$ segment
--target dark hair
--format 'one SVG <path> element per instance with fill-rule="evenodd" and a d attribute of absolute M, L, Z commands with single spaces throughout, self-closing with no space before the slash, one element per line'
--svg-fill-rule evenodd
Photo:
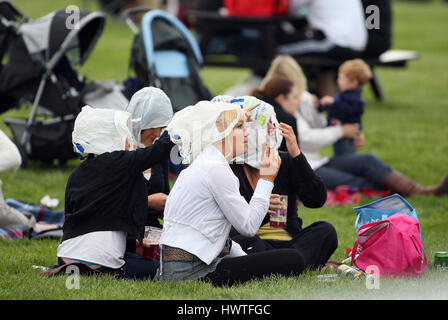
<path fill-rule="evenodd" d="M 285 95 L 285 96 L 289 94 L 294 84 L 288 79 L 282 76 L 275 76 L 269 80 L 264 86 L 264 90 L 256 90 L 251 94 L 261 100 L 268 98 L 275 99 L 281 94 Z"/>

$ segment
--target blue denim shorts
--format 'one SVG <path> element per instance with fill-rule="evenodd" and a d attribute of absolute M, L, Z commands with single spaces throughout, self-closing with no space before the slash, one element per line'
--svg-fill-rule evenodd
<path fill-rule="evenodd" d="M 154 279 L 160 281 L 188 280 L 196 280 L 202 278 L 208 274 L 215 271 L 217 265 L 221 260 L 221 258 L 216 258 L 208 265 L 199 259 L 193 260 L 165 261 L 160 260 L 160 267 Z M 163 248 L 162 250 L 162 256 L 163 254 Z"/>

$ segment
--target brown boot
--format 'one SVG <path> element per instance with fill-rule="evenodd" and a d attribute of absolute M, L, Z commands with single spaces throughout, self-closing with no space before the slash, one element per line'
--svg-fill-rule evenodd
<path fill-rule="evenodd" d="M 444 177 L 438 185 L 434 187 L 427 189 L 433 189 L 433 194 L 437 196 L 448 195 L 448 175 L 445 175 Z"/>
<path fill-rule="evenodd" d="M 448 194 L 448 175 L 446 175 L 438 185 L 431 187 L 423 187 L 401 173 L 396 171 L 392 171 L 386 178 L 384 184 L 384 188 L 400 194 L 403 196 L 410 196 L 415 194 L 434 195 L 439 196 Z"/>

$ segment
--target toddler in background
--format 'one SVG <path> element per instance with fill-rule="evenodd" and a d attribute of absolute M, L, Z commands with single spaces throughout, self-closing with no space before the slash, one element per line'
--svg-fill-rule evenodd
<path fill-rule="evenodd" d="M 362 122 L 361 118 L 364 112 L 365 102 L 362 98 L 362 87 L 366 82 L 372 78 L 372 73 L 370 68 L 362 59 L 352 59 L 344 62 L 339 68 L 337 82 L 340 92 L 336 97 L 326 96 L 322 97 L 320 101 L 320 106 L 327 111 L 328 121 L 328 126 L 337 125 L 341 125 L 349 123 L 358 123 L 361 131 L 362 127 Z M 333 145 L 334 151 L 334 157 L 346 154 L 355 153 L 356 151 L 353 143 L 353 139 L 342 138 Z"/>

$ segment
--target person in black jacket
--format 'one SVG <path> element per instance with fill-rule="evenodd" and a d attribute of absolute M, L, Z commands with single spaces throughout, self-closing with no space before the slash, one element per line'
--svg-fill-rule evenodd
<path fill-rule="evenodd" d="M 145 259 L 139 255 L 126 253 L 126 236 L 136 237 L 141 243 L 144 234 L 145 218 L 147 211 L 147 193 L 143 171 L 155 165 L 168 156 L 174 144 L 166 136 L 156 140 L 152 146 L 131 151 L 134 147 L 134 139 L 129 129 L 130 121 L 129 113 L 105 109 L 95 109 L 85 106 L 76 119 L 73 134 L 73 142 L 75 150 L 84 160 L 70 175 L 66 185 L 65 202 L 65 222 L 63 226 L 63 237 L 57 251 L 60 265 L 72 263 L 82 263 L 100 272 L 115 274 L 127 278 L 149 278 L 154 276 L 160 261 Z"/>
<path fill-rule="evenodd" d="M 299 200 L 307 207 L 318 208 L 325 204 L 327 194 L 325 185 L 321 178 L 315 174 L 305 157 L 300 151 L 296 135 L 293 126 L 294 122 L 290 121 L 288 108 L 296 103 L 293 91 L 295 87 L 291 82 L 283 78 L 274 78 L 265 85 L 266 90 L 257 92 L 256 96 L 260 99 L 273 104 L 275 112 L 280 123 L 278 127 L 284 140 L 281 145 L 285 147 L 285 151 L 278 151 L 282 161 L 280 169 L 274 183 L 269 210 L 256 237 L 245 237 L 233 232 L 233 240 L 239 243 L 246 252 L 250 253 L 282 248 L 293 248 L 299 251 L 303 258 L 307 268 L 316 268 L 324 265 L 336 249 L 338 243 L 336 230 L 330 223 L 323 221 L 316 222 L 305 228 L 302 225 L 302 220 L 297 213 Z M 240 192 L 246 199 L 250 199 L 259 177 L 259 171 L 256 165 L 246 163 L 242 164 L 232 164 L 231 167 L 240 182 Z M 270 215 L 282 206 L 278 199 L 279 195 L 288 195 L 287 221 L 285 229 L 269 227 Z M 276 129 L 271 121 L 267 121 L 267 128 L 267 134 Z M 256 130 L 266 130 L 264 126 Z"/>

